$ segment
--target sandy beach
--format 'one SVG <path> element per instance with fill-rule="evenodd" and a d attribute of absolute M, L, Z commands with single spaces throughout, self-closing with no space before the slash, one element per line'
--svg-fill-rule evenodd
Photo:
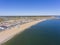
<path fill-rule="evenodd" d="M 0 45 L 1 45 L 12 38 L 16 35 L 23 32 L 24 30 L 38 23 L 46 20 L 47 19 L 43 19 L 43 20 L 34 21 L 21 25 L 16 26 L 11 28 L 12 29 L 7 29 L 7 30 L 0 32 Z"/>

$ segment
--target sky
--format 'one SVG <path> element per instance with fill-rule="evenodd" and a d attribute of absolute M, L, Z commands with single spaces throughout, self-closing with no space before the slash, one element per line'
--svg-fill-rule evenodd
<path fill-rule="evenodd" d="M 32 15 L 34 16 L 37 15 L 35 16 L 40 15 L 38 16 L 43 15 L 60 15 L 60 0 L 0 0 L 0 16 L 25 16 Z"/>

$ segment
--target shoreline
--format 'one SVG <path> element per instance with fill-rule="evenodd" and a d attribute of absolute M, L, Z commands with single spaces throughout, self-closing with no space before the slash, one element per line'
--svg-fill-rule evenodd
<path fill-rule="evenodd" d="M 12 38 L 16 35 L 23 32 L 24 30 L 38 23 L 46 20 L 47 19 L 42 19 L 44 20 L 40 20 L 31 22 L 21 25 L 20 25 L 13 27 L 10 29 L 0 32 L 0 45 L 1 45 L 6 42 Z"/>

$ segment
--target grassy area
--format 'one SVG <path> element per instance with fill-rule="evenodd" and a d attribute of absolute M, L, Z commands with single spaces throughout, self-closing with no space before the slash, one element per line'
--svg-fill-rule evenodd
<path fill-rule="evenodd" d="M 53 17 L 51 16 L 2 16 L 4 17 L 0 17 L 0 22 L 6 20 L 26 20 L 24 19 L 28 20 L 32 20 L 43 19 L 48 19 Z"/>
<path fill-rule="evenodd" d="M 0 18 L 0 22 L 4 21 L 4 19 L 2 18 Z"/>

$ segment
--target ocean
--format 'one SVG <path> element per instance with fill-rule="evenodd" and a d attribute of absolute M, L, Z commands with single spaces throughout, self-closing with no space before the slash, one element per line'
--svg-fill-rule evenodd
<path fill-rule="evenodd" d="M 60 20 L 58 19 L 51 19 L 44 21 L 37 24 L 33 26 L 32 26 L 24 31 L 20 34 L 17 35 L 13 38 L 5 43 L 4 45 L 60 45 Z"/>

